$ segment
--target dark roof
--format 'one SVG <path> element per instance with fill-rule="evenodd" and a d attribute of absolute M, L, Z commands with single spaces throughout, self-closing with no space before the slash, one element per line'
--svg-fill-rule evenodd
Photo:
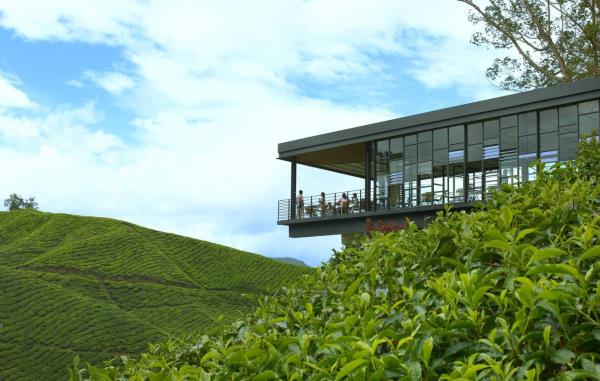
<path fill-rule="evenodd" d="M 371 141 L 397 135 L 446 126 L 465 123 L 548 107 L 595 98 L 600 98 L 600 78 L 596 77 L 579 81 L 490 99 L 385 121 L 314 136 L 278 144 L 279 159 L 289 160 L 296 155 L 357 143 Z"/>

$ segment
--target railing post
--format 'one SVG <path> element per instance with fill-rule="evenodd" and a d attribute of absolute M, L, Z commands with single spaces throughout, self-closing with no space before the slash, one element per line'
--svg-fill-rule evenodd
<path fill-rule="evenodd" d="M 296 162 L 292 160 L 291 165 L 291 174 L 290 207 L 290 219 L 295 219 L 296 217 L 296 174 L 297 176 L 296 167 Z"/>

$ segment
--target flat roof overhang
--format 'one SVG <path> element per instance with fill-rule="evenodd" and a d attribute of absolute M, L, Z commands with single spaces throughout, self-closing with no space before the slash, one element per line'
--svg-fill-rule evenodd
<path fill-rule="evenodd" d="M 578 81 L 495 98 L 414 115 L 323 134 L 278 144 L 279 159 L 364 178 L 364 144 L 371 141 L 443 127 L 463 124 L 557 106 L 562 104 L 571 103 L 600 98 L 600 78 L 596 77 Z"/>

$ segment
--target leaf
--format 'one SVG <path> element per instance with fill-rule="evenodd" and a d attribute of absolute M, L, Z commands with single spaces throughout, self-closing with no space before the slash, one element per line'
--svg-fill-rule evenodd
<path fill-rule="evenodd" d="M 536 232 L 539 230 L 536 228 L 529 228 L 521 231 L 517 236 L 515 240 L 515 242 L 518 242 L 524 238 L 528 235 L 532 233 Z"/>
<path fill-rule="evenodd" d="M 545 248 L 538 251 L 531 256 L 528 262 L 528 265 L 532 263 L 536 262 L 540 260 L 551 258 L 567 255 L 568 253 L 563 250 L 558 248 L 551 247 L 549 248 Z"/>
<path fill-rule="evenodd" d="M 549 325 L 548 325 L 544 328 L 543 335 L 544 341 L 547 347 L 550 346 L 550 336 L 552 327 Z"/>
<path fill-rule="evenodd" d="M 253 378 L 253 381 L 264 381 L 278 379 L 279 377 L 277 373 L 271 370 L 267 370 L 257 375 Z"/>
<path fill-rule="evenodd" d="M 508 243 L 501 241 L 495 240 L 491 240 L 493 241 L 488 241 L 484 243 L 484 247 L 487 248 L 494 248 L 507 251 L 510 251 L 510 246 Z"/>
<path fill-rule="evenodd" d="M 422 356 L 425 364 L 428 365 L 429 363 L 433 347 L 433 337 L 430 337 L 424 341 L 422 349 Z"/>
<path fill-rule="evenodd" d="M 569 275 L 573 277 L 578 279 L 582 279 L 581 275 L 579 274 L 578 270 L 571 266 L 564 264 L 542 264 L 534 267 L 527 272 L 526 275 L 535 275 L 543 273 L 556 274 L 560 274 Z"/>
<path fill-rule="evenodd" d="M 338 381 L 349 374 L 355 369 L 358 367 L 362 366 L 366 361 L 365 359 L 359 359 L 350 362 L 345 365 L 336 376 L 335 380 Z"/>
<path fill-rule="evenodd" d="M 444 267 L 445 266 L 449 264 L 456 268 L 459 272 L 464 273 L 468 271 L 465 265 L 461 262 L 457 260 L 451 258 L 445 257 L 441 257 L 441 263 Z"/>
<path fill-rule="evenodd" d="M 575 353 L 567 349 L 560 349 L 552 353 L 552 354 L 550 358 L 554 363 L 563 365 L 568 363 L 572 361 L 575 357 Z"/>
<path fill-rule="evenodd" d="M 508 206 L 504 206 L 502 209 L 501 214 L 501 219 L 504 225 L 508 228 L 510 227 L 513 219 L 513 215 L 512 211 Z"/>
<path fill-rule="evenodd" d="M 595 246 L 589 249 L 579 257 L 579 261 L 583 261 L 588 259 L 593 258 L 600 256 L 600 246 Z"/>

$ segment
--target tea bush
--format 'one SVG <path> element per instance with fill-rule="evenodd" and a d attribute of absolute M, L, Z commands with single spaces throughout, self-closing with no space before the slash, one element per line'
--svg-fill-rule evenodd
<path fill-rule="evenodd" d="M 446 211 L 423 230 L 411 224 L 404 230 L 389 234 L 377 234 L 337 253 L 335 262 L 322 266 L 298 285 L 261 299 L 254 314 L 211 337 L 205 336 L 194 342 L 173 341 L 153 347 L 139 359 L 120 357 L 107 362 L 104 368 L 74 366 L 70 379 L 203 380 L 386 380 L 596 380 L 600 379 L 600 194 L 595 182 L 597 163 L 589 157 L 598 157 L 600 150 L 597 142 L 589 142 L 581 151 L 585 157 L 537 174 L 537 179 L 518 188 L 503 186 L 489 201 L 470 213 Z"/>

